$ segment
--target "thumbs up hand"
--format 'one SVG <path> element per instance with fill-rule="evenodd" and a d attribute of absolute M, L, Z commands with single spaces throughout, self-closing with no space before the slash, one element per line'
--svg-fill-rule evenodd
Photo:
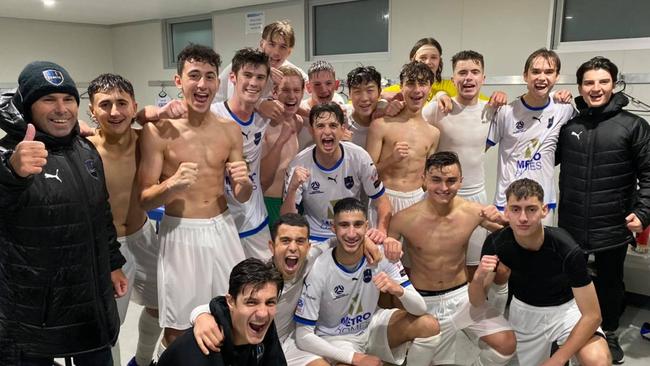
<path fill-rule="evenodd" d="M 34 141 L 35 133 L 35 128 L 33 124 L 28 124 L 24 140 L 17 144 L 14 152 L 9 159 L 9 162 L 17 175 L 24 178 L 34 174 L 38 174 L 42 172 L 42 167 L 46 165 L 48 153 L 43 142 L 38 141 Z"/>

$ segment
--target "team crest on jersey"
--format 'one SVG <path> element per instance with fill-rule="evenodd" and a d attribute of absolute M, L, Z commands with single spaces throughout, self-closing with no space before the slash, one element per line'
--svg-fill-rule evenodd
<path fill-rule="evenodd" d="M 310 185 L 311 190 L 310 194 L 313 194 L 322 193 L 324 192 L 320 191 L 320 183 L 317 181 L 312 181 Z"/>
<path fill-rule="evenodd" d="M 344 178 L 344 182 L 345 186 L 347 189 L 351 189 L 354 185 L 354 181 L 352 176 L 348 176 Z"/>
<path fill-rule="evenodd" d="M 547 128 L 549 129 L 553 126 L 554 120 L 554 116 L 552 116 L 548 119 Z"/>
<path fill-rule="evenodd" d="M 371 269 L 365 269 L 363 273 L 363 280 L 365 283 L 369 283 L 371 281 L 372 277 Z"/>
<path fill-rule="evenodd" d="M 517 122 L 516 121 L 515 127 L 517 131 L 515 132 L 521 132 L 522 129 L 523 131 L 524 126 L 524 122 L 525 121 L 521 120 Z"/>
<path fill-rule="evenodd" d="M 98 179 L 98 173 L 96 168 L 95 163 L 93 159 L 89 159 L 85 161 L 84 160 L 84 165 L 87 171 L 93 178 Z"/>
<path fill-rule="evenodd" d="M 62 73 L 58 70 L 48 69 L 50 70 L 44 70 L 42 73 L 46 81 L 51 84 L 55 86 L 58 86 L 62 84 L 64 80 L 64 77 Z"/>
<path fill-rule="evenodd" d="M 262 133 L 263 132 L 259 132 L 255 133 L 254 137 L 254 141 L 255 145 L 259 145 L 260 141 L 261 141 Z"/>
<path fill-rule="evenodd" d="M 334 293 L 337 295 L 341 295 L 345 290 L 343 285 L 336 285 L 334 289 Z"/>

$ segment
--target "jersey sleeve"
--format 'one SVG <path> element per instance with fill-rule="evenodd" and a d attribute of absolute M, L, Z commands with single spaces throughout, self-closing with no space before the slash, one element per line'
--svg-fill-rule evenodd
<path fill-rule="evenodd" d="M 502 106 L 493 116 L 488 132 L 486 143 L 487 146 L 493 146 L 500 142 L 502 135 L 502 131 L 505 118 L 505 110 Z"/>
<path fill-rule="evenodd" d="M 284 196 L 285 198 L 288 192 L 289 184 L 293 175 L 295 168 L 295 161 L 294 160 L 286 170 L 285 174 L 284 187 Z M 299 186 L 297 190 L 296 191 L 296 200 L 295 205 L 298 206 L 302 201 L 302 193 L 304 189 L 304 184 L 300 186 Z"/>
<path fill-rule="evenodd" d="M 319 272 L 316 270 L 312 270 L 307 276 L 303 284 L 302 292 L 295 309 L 294 319 L 297 323 L 309 326 L 316 326 L 320 309 L 321 291 L 322 284 L 318 277 L 312 274 Z"/>
<path fill-rule="evenodd" d="M 375 165 L 368 153 L 363 149 L 359 155 L 360 156 L 358 170 L 359 168 L 359 174 L 364 191 L 372 200 L 382 196 L 385 190 L 383 184 L 380 179 Z"/>
<path fill-rule="evenodd" d="M 398 283 L 403 287 L 411 286 L 411 282 L 406 272 L 404 267 L 400 261 L 393 263 L 384 258 L 381 262 L 382 266 L 381 266 L 380 270 L 384 271 L 389 277 Z M 379 250 L 383 251 L 383 248 Z"/>
<path fill-rule="evenodd" d="M 481 257 L 485 255 L 496 255 L 497 253 L 495 242 L 494 237 L 495 239 L 495 234 L 489 234 L 485 240 L 481 250 Z"/>
<path fill-rule="evenodd" d="M 567 256 L 563 265 L 564 271 L 569 279 L 569 285 L 573 288 L 583 287 L 591 283 L 591 278 L 588 273 L 587 268 L 587 264 L 585 256 L 580 248 L 576 246 Z"/>

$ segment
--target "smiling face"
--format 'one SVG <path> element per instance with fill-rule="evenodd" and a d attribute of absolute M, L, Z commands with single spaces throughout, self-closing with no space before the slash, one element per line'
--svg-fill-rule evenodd
<path fill-rule="evenodd" d="M 321 71 L 315 73 L 310 76 L 306 86 L 308 91 L 311 95 L 311 99 L 317 104 L 323 104 L 332 101 L 334 94 L 339 87 L 340 81 L 336 79 L 334 74 L 328 71 Z"/>
<path fill-rule="evenodd" d="M 368 227 L 367 219 L 363 212 L 359 211 L 343 211 L 335 215 L 332 230 L 336 236 L 337 240 L 337 247 L 343 250 L 347 255 L 356 256 L 363 252 L 363 243 Z"/>
<path fill-rule="evenodd" d="M 258 344 L 262 342 L 276 314 L 279 290 L 275 283 L 270 282 L 257 289 L 251 284 L 245 286 L 235 299 L 228 293 L 226 297 L 231 316 L 234 335 L 233 343 L 236 345 L 251 344 Z"/>
<path fill-rule="evenodd" d="M 405 106 L 408 110 L 415 111 L 419 110 L 426 104 L 427 98 L 431 88 L 431 83 L 423 78 L 419 78 L 416 80 L 408 79 L 403 82 L 401 86 L 401 91 L 403 95 Z"/>
<path fill-rule="evenodd" d="M 448 204 L 452 202 L 461 186 L 462 180 L 461 172 L 459 166 L 456 164 L 439 167 L 433 166 L 428 169 L 424 177 L 427 190 L 427 199 L 436 204 Z"/>
<path fill-rule="evenodd" d="M 127 92 L 117 89 L 108 91 L 95 93 L 92 98 L 92 102 L 89 107 L 91 113 L 94 118 L 99 124 L 102 131 L 108 135 L 116 136 L 120 136 L 130 131 L 131 125 L 137 110 L 137 104 L 133 98 Z"/>
<path fill-rule="evenodd" d="M 175 75 L 175 85 L 182 90 L 184 100 L 186 101 L 188 108 L 197 113 L 206 113 L 209 109 L 219 84 L 218 73 L 217 67 L 205 62 L 190 60 L 186 60 L 182 70 L 182 75 Z"/>
<path fill-rule="evenodd" d="M 379 86 L 374 82 L 365 82 L 350 88 L 350 99 L 355 113 L 362 117 L 370 117 L 375 111 L 379 100 L 380 92 Z"/>
<path fill-rule="evenodd" d="M 612 96 L 615 85 L 612 76 L 607 70 L 601 69 L 595 69 L 584 72 L 582 82 L 579 86 L 579 92 L 589 107 L 599 107 L 608 103 Z"/>
<path fill-rule="evenodd" d="M 415 54 L 412 61 L 416 61 L 421 62 L 427 65 L 434 74 L 436 73 L 440 65 L 441 55 L 437 48 L 431 45 L 424 45 L 418 49 Z"/>
<path fill-rule="evenodd" d="M 31 109 L 32 121 L 36 127 L 47 134 L 56 137 L 63 137 L 69 135 L 77 122 L 78 112 L 78 105 L 74 96 L 64 93 L 52 93 L 41 97 L 31 105 Z"/>
<path fill-rule="evenodd" d="M 285 116 L 290 116 L 297 113 L 304 93 L 302 78 L 298 76 L 284 76 L 280 84 L 277 86 L 275 95 L 277 100 L 284 105 L 284 112 Z"/>
<path fill-rule="evenodd" d="M 274 242 L 270 240 L 269 245 L 272 252 L 275 265 L 282 275 L 285 281 L 293 279 L 303 266 L 310 248 L 310 243 L 308 237 L 308 228 L 300 226 L 293 226 L 283 223 L 278 226 L 276 237 Z"/>
<path fill-rule="evenodd" d="M 475 101 L 478 97 L 485 78 L 483 71 L 483 68 L 479 61 L 469 59 L 467 60 L 458 60 L 455 66 L 452 80 L 458 92 L 458 98 L 468 103 Z"/>
<path fill-rule="evenodd" d="M 546 216 L 548 212 L 548 208 L 535 196 L 526 197 L 518 200 L 512 193 L 508 198 L 504 213 L 510 224 L 510 226 L 517 237 L 522 238 L 529 238 L 535 235 L 539 235 L 542 228 L 542 221 Z"/>
<path fill-rule="evenodd" d="M 260 48 L 263 52 L 269 56 L 269 62 L 272 67 L 277 68 L 283 65 L 291 53 L 292 49 L 287 43 L 285 39 L 281 35 L 277 34 L 268 40 L 262 39 L 260 42 Z"/>
<path fill-rule="evenodd" d="M 268 69 L 267 65 L 257 64 L 245 64 L 238 70 L 236 74 L 231 72 L 230 77 L 231 82 L 235 85 L 235 94 L 238 100 L 242 101 L 246 104 L 250 104 L 254 105 L 262 96 L 263 91 L 268 79 Z"/>
<path fill-rule="evenodd" d="M 553 63 L 552 59 L 538 56 L 531 63 L 528 69 L 524 74 L 524 79 L 527 84 L 528 93 L 540 100 L 548 98 L 549 94 L 556 82 L 558 77 L 558 73 L 556 65 Z"/>

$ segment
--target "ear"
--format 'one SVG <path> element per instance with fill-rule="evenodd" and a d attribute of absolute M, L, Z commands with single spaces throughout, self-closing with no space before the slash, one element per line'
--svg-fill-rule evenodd
<path fill-rule="evenodd" d="M 547 215 L 549 211 L 548 205 L 546 204 L 544 204 L 542 208 L 542 219 L 544 219 Z"/>
<path fill-rule="evenodd" d="M 273 256 L 274 254 L 274 242 L 271 240 L 268 241 L 268 246 Z"/>
<path fill-rule="evenodd" d="M 311 94 L 312 94 L 312 86 L 310 81 L 307 81 L 305 85 L 305 87 L 308 93 Z"/>
<path fill-rule="evenodd" d="M 226 294 L 225 296 L 226 298 L 227 304 L 229 308 L 230 311 L 233 311 L 235 306 L 235 300 L 230 294 Z"/>
<path fill-rule="evenodd" d="M 177 88 L 182 89 L 181 82 L 181 76 L 177 74 L 175 74 L 174 79 L 175 84 Z"/>
<path fill-rule="evenodd" d="M 94 116 L 95 118 L 94 113 L 95 115 L 94 109 L 92 103 L 89 103 L 88 108 L 89 108 L 89 112 L 93 118 Z M 136 112 L 137 110 L 137 105 L 136 107 Z"/>
<path fill-rule="evenodd" d="M 236 74 L 234 72 L 230 72 L 229 77 L 229 81 L 236 85 Z"/>
<path fill-rule="evenodd" d="M 335 83 L 336 90 L 338 90 L 340 85 L 340 81 L 341 80 L 337 79 L 336 78 Z"/>

